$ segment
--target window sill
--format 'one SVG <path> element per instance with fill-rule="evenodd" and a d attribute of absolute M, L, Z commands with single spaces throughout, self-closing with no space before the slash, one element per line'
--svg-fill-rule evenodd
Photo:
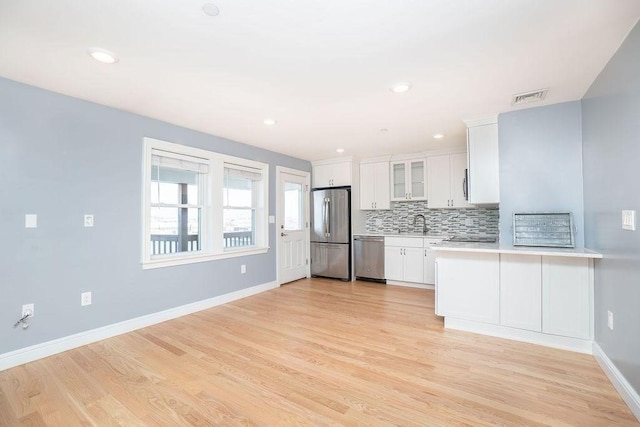
<path fill-rule="evenodd" d="M 223 253 L 215 254 L 184 255 L 167 258 L 155 259 L 142 262 L 142 270 L 183 265 L 202 262 L 212 261 L 230 258 L 268 253 L 269 247 L 255 247 L 250 249 L 239 249 L 229 250 Z"/>

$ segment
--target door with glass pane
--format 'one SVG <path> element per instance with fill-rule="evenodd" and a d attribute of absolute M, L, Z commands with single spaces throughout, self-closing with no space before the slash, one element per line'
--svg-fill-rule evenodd
<path fill-rule="evenodd" d="M 290 282 L 301 278 L 308 277 L 309 220 L 308 216 L 309 204 L 309 173 L 300 171 L 278 168 L 278 189 L 277 226 L 276 234 L 278 257 L 278 280 L 279 284 Z"/>

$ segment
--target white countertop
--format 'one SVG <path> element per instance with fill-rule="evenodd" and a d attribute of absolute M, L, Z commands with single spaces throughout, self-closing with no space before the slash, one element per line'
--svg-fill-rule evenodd
<path fill-rule="evenodd" d="M 427 233 L 428 234 L 408 232 L 404 233 L 391 232 L 387 233 L 382 232 L 365 232 L 363 233 L 354 233 L 354 237 L 357 236 L 380 237 L 399 237 L 422 238 L 428 238 L 449 239 L 452 235 L 435 234 Z"/>
<path fill-rule="evenodd" d="M 528 255 L 555 256 L 568 257 L 595 258 L 603 258 L 602 254 L 586 248 L 560 248 L 538 247 L 526 247 L 520 246 L 502 245 L 498 243 L 471 243 L 451 242 L 445 241 L 438 244 L 431 246 L 431 249 L 436 251 L 493 253 L 519 254 Z"/>

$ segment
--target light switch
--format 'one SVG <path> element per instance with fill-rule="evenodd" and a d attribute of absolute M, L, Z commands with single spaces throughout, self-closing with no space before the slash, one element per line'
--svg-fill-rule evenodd
<path fill-rule="evenodd" d="M 25 228 L 37 228 L 37 215 L 35 214 L 26 214 L 25 217 Z"/>
<path fill-rule="evenodd" d="M 86 214 L 85 216 L 84 214 L 84 227 L 93 227 L 94 225 L 94 216 L 90 214 Z"/>
<path fill-rule="evenodd" d="M 636 229 L 636 211 L 634 210 L 623 210 L 622 213 L 622 229 L 627 230 L 635 231 Z"/>
<path fill-rule="evenodd" d="M 273 224 L 274 222 L 275 224 L 275 216 L 271 215 L 268 218 L 268 222 Z"/>

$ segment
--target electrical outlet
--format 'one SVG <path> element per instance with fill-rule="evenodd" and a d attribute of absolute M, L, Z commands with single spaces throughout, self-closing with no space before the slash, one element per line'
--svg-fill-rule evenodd
<path fill-rule="evenodd" d="M 25 228 L 37 228 L 37 214 L 26 214 L 25 217 Z"/>
<path fill-rule="evenodd" d="M 93 304 L 92 303 L 92 296 L 91 292 L 85 292 L 81 294 L 81 306 L 85 306 Z"/>
<path fill-rule="evenodd" d="M 613 330 L 614 328 L 614 324 L 613 326 L 614 320 L 613 314 L 611 311 L 607 311 L 607 325 L 610 330 Z"/>
<path fill-rule="evenodd" d="M 26 304 L 22 306 L 22 317 L 26 316 L 31 317 L 35 316 L 34 315 L 34 304 Z"/>
<path fill-rule="evenodd" d="M 241 265 L 241 274 L 245 274 L 246 272 L 246 265 L 242 264 L 244 265 Z"/>
<path fill-rule="evenodd" d="M 85 216 L 84 214 L 84 227 L 93 227 L 94 225 L 94 216 L 90 214 L 86 214 Z"/>

